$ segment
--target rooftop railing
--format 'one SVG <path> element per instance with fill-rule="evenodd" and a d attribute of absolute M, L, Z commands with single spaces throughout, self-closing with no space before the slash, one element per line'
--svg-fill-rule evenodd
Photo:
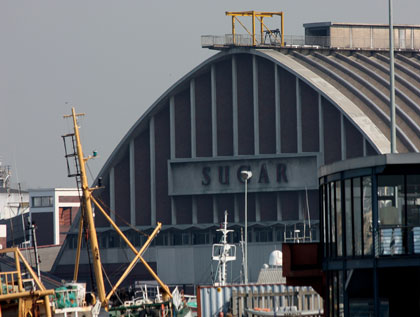
<path fill-rule="evenodd" d="M 389 49 L 389 37 L 351 37 L 349 36 L 343 37 L 296 35 L 284 35 L 285 47 L 320 47 L 333 48 L 356 49 Z M 205 35 L 201 36 L 201 43 L 202 47 L 209 48 L 245 47 L 270 48 L 281 47 L 281 40 L 279 36 L 271 36 L 267 34 L 262 37 L 257 35 L 257 44 L 253 46 L 253 39 L 251 35 L 247 34 L 227 34 L 223 36 L 215 35 Z M 420 50 L 420 38 L 411 37 L 409 38 L 400 38 L 395 40 L 394 44 L 395 50 Z"/>

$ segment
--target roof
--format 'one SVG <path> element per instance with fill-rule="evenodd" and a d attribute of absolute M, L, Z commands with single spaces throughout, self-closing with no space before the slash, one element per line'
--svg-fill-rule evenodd
<path fill-rule="evenodd" d="M 420 153 L 406 153 L 402 154 L 386 154 L 382 155 L 356 158 L 337 162 L 327 165 L 319 167 L 319 177 L 321 177 L 349 170 L 365 168 L 369 168 L 377 166 L 392 165 L 397 165 L 401 164 L 408 165 L 420 165 Z"/>
<path fill-rule="evenodd" d="M 388 29 L 389 25 L 388 24 L 372 23 L 365 23 L 343 22 L 313 22 L 311 23 L 307 23 L 303 24 L 304 29 L 305 28 L 316 28 L 321 27 L 342 26 L 346 26 L 365 27 L 387 27 Z M 394 24 L 393 27 L 396 28 L 420 28 L 420 25 L 400 24 Z"/>
<path fill-rule="evenodd" d="M 262 268 L 259 273 L 257 281 L 257 284 L 270 284 L 277 283 L 284 284 L 286 283 L 286 279 L 283 275 L 283 271 L 281 267 L 268 267 L 266 268 Z"/>
<path fill-rule="evenodd" d="M 0 188 L 0 193 L 7 193 L 20 194 L 18 193 L 24 194 L 28 193 L 28 191 L 15 189 L 11 188 Z"/>
<path fill-rule="evenodd" d="M 386 153 L 390 147 L 388 138 L 389 133 L 389 89 L 388 58 L 385 51 L 349 49 L 342 50 L 333 48 L 321 49 L 314 47 L 304 47 L 257 50 L 257 49 L 236 47 L 218 53 L 199 65 L 179 80 L 155 101 L 129 130 L 114 150 L 97 176 L 105 175 L 122 154 L 124 149 L 128 148 L 130 140 L 149 127 L 149 121 L 152 116 L 168 104 L 168 99 L 173 95 L 185 87 L 189 80 L 209 68 L 212 64 L 235 54 L 247 54 L 256 55 L 269 60 L 291 72 L 314 89 L 322 96 L 326 98 L 350 120 L 378 153 Z M 398 125 L 397 130 L 398 152 L 417 152 L 420 147 L 420 85 L 420 75 L 416 74 L 420 69 L 420 54 L 411 52 L 396 52 L 395 56 L 397 120 Z"/>

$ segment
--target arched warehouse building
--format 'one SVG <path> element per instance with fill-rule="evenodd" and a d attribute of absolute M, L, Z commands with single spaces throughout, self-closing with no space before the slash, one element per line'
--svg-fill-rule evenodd
<path fill-rule="evenodd" d="M 163 223 L 163 229 L 145 256 L 162 280 L 169 284 L 211 283 L 211 245 L 220 239 L 216 232 L 226 209 L 230 227 L 235 230 L 231 242 L 238 242 L 244 222 L 244 184 L 238 176 L 242 169 L 252 169 L 253 175 L 248 187 L 249 281 L 256 281 L 261 266 L 268 261 L 268 254 L 297 230 L 308 235 L 310 221 L 313 240 L 318 240 L 319 211 L 317 171 L 319 166 L 345 159 L 389 152 L 389 88 L 388 53 L 380 48 L 341 48 L 304 45 L 263 49 L 248 47 L 222 47 L 220 52 L 199 65 L 168 89 L 131 128 L 109 158 L 99 174 L 105 187 L 94 193 L 118 215 L 110 214 L 137 247 L 145 241 L 144 232 L 150 232 L 158 220 Z M 399 152 L 418 152 L 420 144 L 420 56 L 416 48 L 399 49 L 396 55 L 397 148 Z M 112 280 L 119 276 L 122 267 L 133 257 L 131 251 L 125 248 L 98 211 L 95 220 L 105 269 Z M 64 278 L 72 278 L 77 231 L 74 225 L 54 263 L 53 272 Z M 229 281 L 239 281 L 241 261 L 237 259 L 229 273 Z M 131 281 L 149 279 L 142 266 L 138 265 L 131 275 Z M 88 281 L 88 261 L 85 255 L 81 261 L 81 275 Z"/>

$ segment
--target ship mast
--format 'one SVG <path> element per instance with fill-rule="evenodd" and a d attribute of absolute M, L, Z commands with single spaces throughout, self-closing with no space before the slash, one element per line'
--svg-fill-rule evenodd
<path fill-rule="evenodd" d="M 91 250 L 93 257 L 93 264 L 98 295 L 100 302 L 103 303 L 106 298 L 101 261 L 96 231 L 93 217 L 91 195 L 92 190 L 89 187 L 86 174 L 85 163 L 90 157 L 84 158 L 77 121 L 77 116 L 83 116 L 84 114 L 75 114 L 75 108 L 73 107 L 71 116 L 73 120 L 74 130 L 74 134 L 76 145 L 77 155 L 80 171 L 81 188 L 83 193 L 82 203 L 85 214 L 85 218 L 87 221 L 88 233 L 90 241 Z"/>
<path fill-rule="evenodd" d="M 216 230 L 222 232 L 222 240 L 220 244 L 214 244 L 212 251 L 212 259 L 219 262 L 218 265 L 218 282 L 214 285 L 221 286 L 226 285 L 227 276 L 226 269 L 227 262 L 236 260 L 236 246 L 231 244 L 227 244 L 227 236 L 229 232 L 233 232 L 233 230 L 227 230 L 227 211 L 225 211 L 225 215 L 223 224 L 223 228 Z"/>
<path fill-rule="evenodd" d="M 63 138 L 65 147 L 69 177 L 76 176 L 77 182 L 82 191 L 82 216 L 80 217 L 77 250 L 75 262 L 74 280 L 77 280 L 82 238 L 83 224 L 86 220 L 88 229 L 88 233 L 93 259 L 93 264 L 99 301 L 103 307 L 107 308 L 108 302 L 117 289 L 128 275 L 139 260 L 140 261 L 169 297 L 173 297 L 167 285 L 163 283 L 147 262 L 143 258 L 144 253 L 150 245 L 152 241 L 161 229 L 162 224 L 159 222 L 142 247 L 138 251 L 132 244 L 94 197 L 92 193 L 98 186 L 89 189 L 86 173 L 85 162 L 97 155 L 95 151 L 92 156 L 84 157 L 82 148 L 77 120 L 77 116 L 82 116 L 85 114 L 76 114 L 74 108 L 72 108 L 72 114 L 63 117 L 68 118 L 72 118 L 74 127 L 74 134 L 63 135 Z M 135 256 L 119 279 L 107 295 L 106 292 L 103 277 L 103 273 L 98 242 L 92 209 L 92 204 L 94 204 L 114 229 L 126 243 L 128 247 L 132 250 Z M 75 158 L 76 169 L 76 173 L 70 173 L 69 157 Z M 70 136 L 74 153 L 67 153 L 66 140 Z"/>

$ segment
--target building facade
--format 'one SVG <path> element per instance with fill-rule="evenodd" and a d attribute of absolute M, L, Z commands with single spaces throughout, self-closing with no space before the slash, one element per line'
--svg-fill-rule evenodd
<path fill-rule="evenodd" d="M 408 154 L 390 154 L 350 160 L 336 163 L 322 167 L 320 171 L 320 189 L 322 200 L 322 234 L 323 258 L 322 265 L 326 278 L 325 295 L 327 316 L 393 316 L 418 315 L 420 311 L 419 303 L 420 293 L 416 286 L 420 280 L 420 182 L 419 169 L 420 155 L 416 153 Z"/>
<path fill-rule="evenodd" d="M 79 191 L 75 188 L 54 188 L 50 189 L 33 189 L 29 190 L 30 206 L 30 211 L 31 221 L 36 227 L 37 242 L 38 246 L 53 245 L 59 245 L 63 243 L 79 209 L 80 203 Z"/>
<path fill-rule="evenodd" d="M 248 187 L 248 228 L 250 281 L 256 281 L 260 269 L 268 255 L 286 240 L 293 237 L 319 239 L 319 199 L 317 171 L 320 166 L 347 159 L 389 152 L 389 122 L 387 53 L 379 48 L 339 48 L 302 45 L 290 46 L 267 48 L 222 46 L 220 51 L 187 74 L 166 91 L 133 125 L 106 162 L 100 173 L 104 187 L 95 192 L 96 197 L 109 207 L 110 215 L 135 245 L 139 247 L 158 220 L 164 227 L 145 257 L 167 284 L 194 284 L 211 282 L 212 270 L 210 263 L 211 245 L 220 239 L 215 232 L 227 209 L 230 227 L 235 231 L 230 242 L 239 242 L 244 224 L 244 183 L 239 176 L 242 170 L 251 170 L 253 174 Z M 418 51 L 407 49 L 396 53 L 397 148 L 399 152 L 417 152 L 420 147 L 420 78 L 416 73 L 420 68 Z M 114 272 L 133 256 L 122 245 L 101 214 L 97 213 L 95 218 L 105 270 Z M 77 234 L 75 225 L 72 234 L 68 236 L 52 270 L 65 277 L 71 277 Z M 230 281 L 240 281 L 240 264 L 234 263 L 229 277 Z M 149 277 L 141 268 L 135 268 L 132 279 L 144 279 Z M 88 270 L 87 256 L 81 259 L 82 270 Z"/>

